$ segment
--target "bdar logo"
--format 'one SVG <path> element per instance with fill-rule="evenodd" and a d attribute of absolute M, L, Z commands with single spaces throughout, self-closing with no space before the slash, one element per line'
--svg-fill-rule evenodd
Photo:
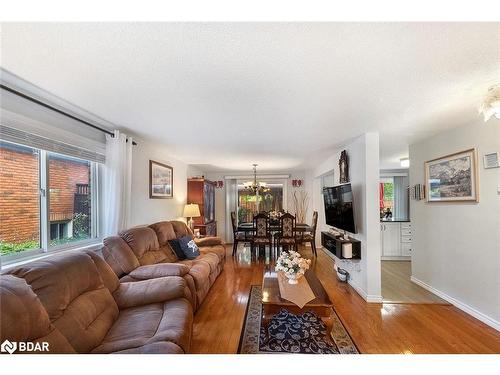
<path fill-rule="evenodd" d="M 7 352 L 11 354 L 12 354 L 16 351 L 17 347 L 17 343 L 15 342 L 10 342 L 9 340 L 5 340 L 1 345 L 0 347 L 0 351 L 3 352 Z"/>

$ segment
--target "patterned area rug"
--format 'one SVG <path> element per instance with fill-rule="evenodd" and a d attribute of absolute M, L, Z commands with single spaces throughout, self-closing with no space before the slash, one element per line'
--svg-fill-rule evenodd
<path fill-rule="evenodd" d="M 327 328 L 323 321 L 310 310 L 301 315 L 297 316 L 284 309 L 270 319 L 269 324 L 264 324 L 262 320 L 262 287 L 253 285 L 251 288 L 244 325 L 240 339 L 238 353 L 246 354 L 283 353 L 326 354 L 359 354 L 358 350 L 333 309 L 331 318 L 333 325 L 331 335 L 327 335 Z"/>

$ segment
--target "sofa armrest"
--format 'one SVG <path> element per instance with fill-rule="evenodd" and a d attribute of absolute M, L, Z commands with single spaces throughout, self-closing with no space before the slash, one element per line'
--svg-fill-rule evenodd
<path fill-rule="evenodd" d="M 204 238 L 195 238 L 194 240 L 197 246 L 201 247 L 206 246 L 210 246 L 221 245 L 222 243 L 222 239 L 219 237 L 206 237 Z"/>
<path fill-rule="evenodd" d="M 172 276 L 168 277 L 165 277 L 139 281 L 135 282 L 129 282 L 121 283 L 117 290 L 112 294 L 119 308 L 122 309 L 131 307 L 163 302 L 177 298 L 181 298 L 185 296 L 184 289 L 185 291 L 186 283 L 182 277 L 176 276 Z"/>
<path fill-rule="evenodd" d="M 172 263 L 159 263 L 157 264 L 141 266 L 133 270 L 128 275 L 136 279 L 143 280 L 165 277 L 170 276 L 182 276 L 186 275 L 189 271 L 189 267 L 184 264 Z"/>

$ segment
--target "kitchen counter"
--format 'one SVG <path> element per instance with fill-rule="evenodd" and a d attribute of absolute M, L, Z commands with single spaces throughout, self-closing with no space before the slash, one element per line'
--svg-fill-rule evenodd
<path fill-rule="evenodd" d="M 380 222 L 410 222 L 410 220 L 408 219 L 396 219 L 392 218 L 390 219 L 380 219 Z"/>

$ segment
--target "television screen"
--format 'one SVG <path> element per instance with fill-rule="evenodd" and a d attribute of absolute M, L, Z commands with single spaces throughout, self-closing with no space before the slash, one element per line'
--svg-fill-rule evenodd
<path fill-rule="evenodd" d="M 351 184 L 346 184 L 333 187 L 324 187 L 323 192 L 325 211 L 326 224 L 351 233 L 356 233 L 354 218 L 353 197 Z"/>

